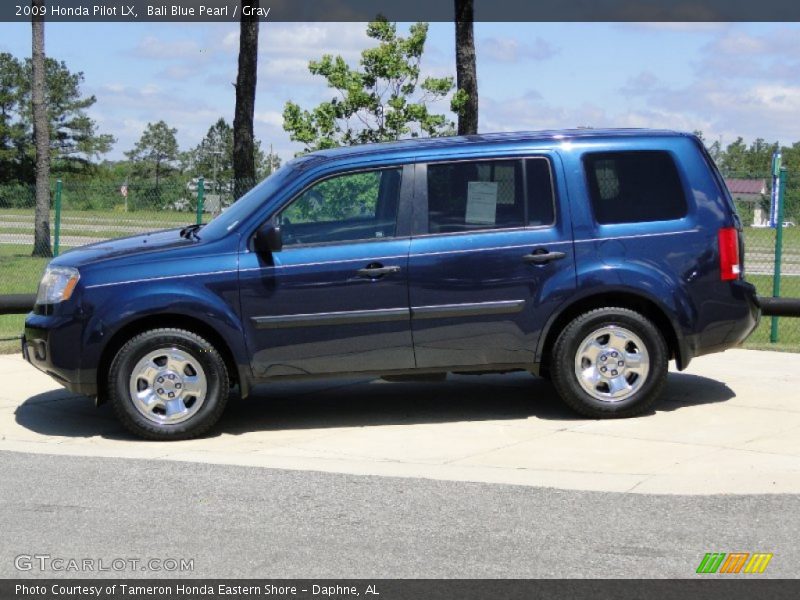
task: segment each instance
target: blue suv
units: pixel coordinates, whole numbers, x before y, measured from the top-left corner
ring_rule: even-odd
[[[669,359],[683,370],[693,357],[737,346],[756,328],[760,314],[754,287],[743,280],[743,230],[723,181],[700,141],[694,135],[665,131],[623,130],[573,131],[499,134],[405,141],[315,152],[291,161],[208,224],[108,241],[73,250],[52,261],[44,273],[33,312],[26,318],[23,355],[72,391],[110,401],[121,422],[131,431],[149,439],[181,439],[204,434],[220,418],[233,385],[246,398],[254,384],[319,377],[367,375],[396,379],[444,377],[448,372],[473,373],[527,371],[550,379],[566,404],[591,418],[632,416],[650,409],[665,384]]]

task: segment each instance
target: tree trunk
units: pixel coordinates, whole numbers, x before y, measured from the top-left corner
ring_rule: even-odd
[[[235,197],[238,198],[255,185],[256,173],[255,169],[254,112],[257,78],[257,61],[259,22],[257,17],[241,17],[240,26],[240,43],[236,87],[236,102],[233,126],[233,162]],[[259,0],[242,0],[242,6],[258,7]]]
[[[51,257],[49,214],[50,208],[50,141],[48,112],[46,102],[45,69],[44,36],[44,16],[32,16],[32,94],[33,124],[36,154],[35,181],[35,192],[36,200],[33,256]],[[33,0],[32,7],[44,7],[44,0]]]
[[[455,0],[455,8],[456,72],[457,78],[457,89],[465,91],[468,97],[466,103],[458,116],[458,135],[478,134],[478,90],[476,68],[476,58],[474,40],[473,13],[473,0]]]

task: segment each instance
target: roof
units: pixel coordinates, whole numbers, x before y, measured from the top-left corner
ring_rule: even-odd
[[[766,180],[762,179],[727,178],[726,178],[725,182],[731,194],[761,195],[766,194]]]
[[[585,129],[576,129],[487,133],[474,135],[408,139],[398,141],[348,146],[313,152],[304,156],[313,159],[308,162],[368,154],[380,154],[424,149],[433,150],[466,145],[476,145],[497,143],[556,142],[565,142],[586,139],[627,137],[634,138],[687,136],[691,134],[668,130],[644,129]]]

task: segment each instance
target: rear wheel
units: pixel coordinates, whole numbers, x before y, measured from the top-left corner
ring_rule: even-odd
[[[133,338],[120,349],[111,365],[109,377],[109,395],[116,414],[127,430],[141,437],[157,440],[176,440],[192,438],[206,433],[220,418],[228,399],[229,379],[225,363],[215,348],[203,338],[191,332],[177,329],[157,329],[142,333]]]
[[[668,351],[663,335],[649,319],[634,311],[622,308],[603,308],[590,311],[574,319],[560,334],[554,346],[551,370],[552,380],[559,394],[567,405],[583,415],[595,418],[629,417],[643,413],[653,405],[662,391],[667,376]]]

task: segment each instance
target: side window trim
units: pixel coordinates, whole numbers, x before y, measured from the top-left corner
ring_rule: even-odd
[[[395,219],[395,234],[392,236],[346,240],[337,240],[325,242],[298,243],[285,246],[283,252],[299,248],[318,247],[395,240],[410,236],[410,219],[409,198],[413,197],[414,163],[408,162],[403,163],[369,166],[361,168],[353,168],[327,173],[308,182],[280,206],[253,231],[248,242],[248,248],[251,252],[253,248],[253,239],[260,227],[269,222],[276,222],[277,218],[295,202],[299,200],[308,190],[325,181],[338,177],[361,173],[399,169],[401,173],[401,178],[397,213]]]
[[[556,227],[559,221],[559,213],[558,194],[556,187],[555,164],[551,155],[543,153],[521,155],[461,158],[456,159],[426,160],[415,164],[414,194],[413,203],[414,211],[410,233],[412,237],[438,237],[460,235],[474,235],[488,233],[546,229]],[[522,163],[522,186],[524,197],[524,225],[516,227],[503,228],[491,227],[466,231],[450,232],[429,232],[428,191],[428,166],[432,165],[470,162],[515,161]],[[545,160],[548,169],[553,218],[549,224],[530,225],[529,216],[529,194],[526,163],[530,160]]]

